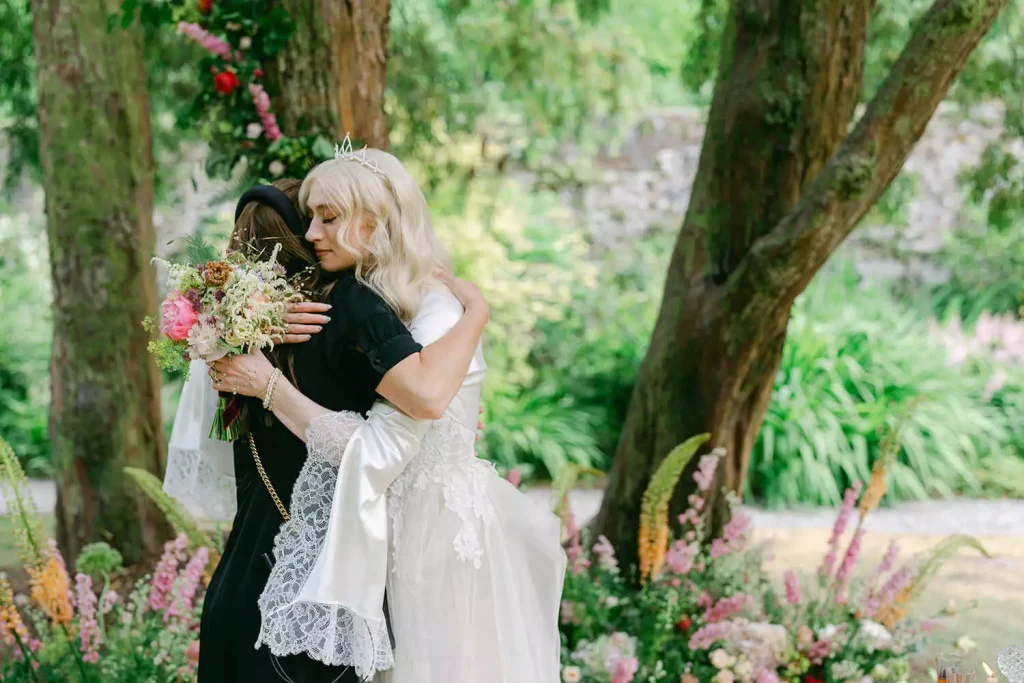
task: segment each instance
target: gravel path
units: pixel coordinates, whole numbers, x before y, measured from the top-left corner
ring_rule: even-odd
[[[968,533],[978,536],[999,536],[1024,537],[1024,500],[979,500],[958,499],[950,501],[934,501],[903,503],[874,512],[869,518],[866,527],[870,532],[946,535],[956,533]],[[831,527],[835,517],[835,511],[827,508],[815,508],[784,510],[768,510],[753,507],[747,508],[753,516],[755,527],[765,529],[810,529]],[[581,522],[591,519],[598,510],[603,492],[595,489],[574,490],[570,496],[575,514]],[[45,514],[54,511],[56,500],[56,490],[53,482],[48,480],[30,480],[27,485],[40,511]],[[527,495],[543,505],[552,499],[552,491],[549,487],[537,486],[528,490]],[[6,502],[0,496],[0,514],[6,511]]]

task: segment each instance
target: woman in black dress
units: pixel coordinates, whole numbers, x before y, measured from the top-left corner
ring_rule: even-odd
[[[261,474],[247,438],[234,442],[234,463],[237,491],[237,511],[222,559],[215,570],[204,601],[200,638],[199,683],[322,683],[359,681],[353,672],[340,667],[329,667],[304,655],[275,657],[264,647],[254,649],[261,619],[257,602],[270,573],[274,538],[284,518],[267,484],[273,488],[285,510],[307,454],[305,444],[262,407],[259,399],[245,399],[249,424],[266,479]],[[377,388],[387,374],[389,386],[400,390],[389,398],[413,417],[432,417],[439,402],[446,405],[452,396],[438,395],[438,388],[453,384],[438,379],[450,372],[451,365],[469,365],[487,317],[467,315],[447,336],[430,345],[431,353],[424,355],[400,319],[381,298],[356,280],[351,268],[335,274],[318,277],[314,288],[331,308],[322,333],[291,339],[306,342],[276,349],[270,356],[303,394],[331,410],[365,413],[378,397]],[[298,181],[277,181],[278,198],[267,187],[242,196],[232,242],[233,248],[248,248],[269,253],[274,243],[283,243],[279,259],[291,275],[317,265],[316,257],[300,236],[307,224],[294,209],[297,203]],[[292,211],[280,203],[285,196]],[[402,363],[418,354],[419,360]]]

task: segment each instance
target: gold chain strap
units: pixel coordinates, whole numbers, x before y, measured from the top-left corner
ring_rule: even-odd
[[[259,473],[265,485],[280,513],[285,521],[289,521],[290,516],[271,483],[264,469],[252,435],[250,432],[248,438],[252,453]]]

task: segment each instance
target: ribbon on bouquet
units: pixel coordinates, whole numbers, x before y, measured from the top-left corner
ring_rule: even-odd
[[[245,434],[245,426],[241,414],[242,402],[241,397],[223,392],[218,392],[218,404],[208,438],[226,441],[233,441]]]

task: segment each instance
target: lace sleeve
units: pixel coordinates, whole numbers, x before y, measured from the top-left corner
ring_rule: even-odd
[[[236,507],[236,490],[232,444],[208,437],[216,409],[217,398],[203,361],[193,361],[180,398],[168,445],[168,458],[163,484],[164,491],[176,500],[195,518],[213,520],[229,520],[234,516]]]
[[[257,648],[265,642],[273,654],[281,656],[303,652],[327,665],[352,666],[362,679],[393,666],[393,658],[383,608],[384,586],[386,579],[388,534],[385,490],[418,451],[425,425],[378,401],[367,420],[353,413],[332,413],[313,420],[307,431],[308,458],[292,492],[290,516],[275,540],[275,565],[259,603],[262,619]]]

